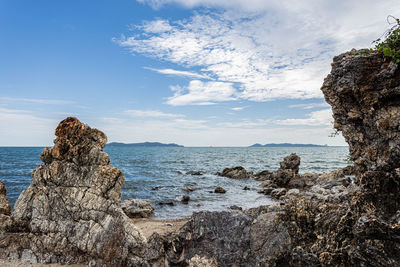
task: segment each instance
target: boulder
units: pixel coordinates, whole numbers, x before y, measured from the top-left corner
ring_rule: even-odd
[[[121,202],[121,207],[124,212],[128,217],[133,218],[147,218],[153,215],[154,207],[148,200],[143,200],[131,199],[133,198]]]
[[[226,168],[221,172],[223,173],[217,173],[217,175],[230,178],[237,179],[251,178],[253,175],[253,173],[251,172],[246,171],[246,169],[240,166],[236,166],[238,167],[230,168]]]
[[[298,174],[299,170],[300,162],[300,157],[295,153],[293,153],[286,157],[285,157],[283,161],[281,162],[280,163],[280,169],[287,170],[291,170],[295,173],[293,174]]]
[[[110,166],[110,159],[103,149],[107,141],[106,135],[97,129],[93,129],[74,118],[70,117],[60,122],[55,132],[56,137],[53,148],[44,148],[40,158],[44,163],[32,171],[32,181],[29,187],[21,193],[14,207],[14,217],[13,230],[19,230],[12,235],[8,235],[8,244],[4,248],[4,242],[0,242],[0,254],[33,262],[49,263],[53,262],[64,263],[85,263],[115,265],[131,265],[138,266],[144,263],[142,256],[145,239],[129,218],[125,214],[120,206],[121,188],[124,181],[124,175],[120,169]]]
[[[220,194],[226,193],[226,190],[225,189],[221,187],[217,187],[216,189],[215,187],[214,193],[222,193]]]
[[[0,215],[5,215],[10,216],[11,214],[11,207],[9,203],[9,201],[7,197],[7,192],[6,187],[4,183],[0,181]]]
[[[188,203],[190,200],[190,196],[186,195],[184,195],[181,200],[182,203],[184,204],[188,204]]]

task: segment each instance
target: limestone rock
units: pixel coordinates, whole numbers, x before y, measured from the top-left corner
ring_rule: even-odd
[[[0,181],[0,214],[9,216],[10,214],[11,216],[11,207],[7,198],[7,192],[6,187],[4,183]]]
[[[226,193],[226,190],[225,189],[221,187],[217,187],[216,189],[215,187],[214,193],[222,193],[220,194]]]
[[[32,181],[28,189],[23,191],[14,206],[14,222],[27,234],[23,234],[27,244],[23,244],[21,240],[15,240],[15,251],[10,251],[10,245],[5,249],[9,256],[14,255],[19,258],[29,254],[31,261],[68,263],[91,262],[114,265],[139,265],[143,263],[142,252],[145,243],[145,239],[120,207],[121,187],[124,180],[124,175],[119,169],[110,166],[110,161],[108,155],[102,151],[107,141],[105,134],[82,123],[78,119],[70,117],[60,122],[55,132],[56,136],[53,147],[44,149],[41,156],[44,165],[39,165],[32,173]]]
[[[246,169],[240,166],[236,166],[238,167],[230,168],[226,168],[221,172],[223,173],[217,173],[217,175],[226,177],[230,178],[239,179],[249,178],[253,176],[253,173],[251,172],[246,171]]]
[[[121,207],[124,212],[128,217],[133,218],[147,218],[153,215],[154,207],[150,202],[151,201],[145,200],[129,199],[122,202],[121,203]]]

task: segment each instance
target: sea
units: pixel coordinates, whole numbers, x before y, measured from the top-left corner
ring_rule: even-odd
[[[274,171],[278,169],[280,161],[286,156],[293,152],[298,154],[301,158],[300,173],[311,172],[317,173],[328,172],[335,169],[347,166],[348,147],[185,147],[122,147],[106,146],[105,151],[109,154],[112,166],[120,168],[125,173],[125,181],[122,188],[122,200],[130,198],[149,200],[155,207],[154,219],[176,219],[188,217],[194,212],[203,210],[216,211],[225,210],[234,205],[241,207],[245,209],[273,203],[272,199],[267,196],[257,193],[260,182],[250,179],[233,179],[217,176],[216,173],[228,167],[241,166],[255,173],[265,170]],[[31,172],[37,165],[41,164],[40,155],[43,147],[0,147],[0,180],[6,184],[8,198],[13,206],[21,191],[27,188],[31,182]],[[219,186],[228,191],[224,194],[214,193],[214,189]],[[183,195],[190,195],[190,200],[188,204],[184,204],[180,201]],[[186,187],[191,187],[197,190],[188,193],[182,190]],[[163,205],[162,203],[171,202],[174,205]],[[201,172],[201,175],[192,175],[194,172]],[[251,190],[243,190],[244,186]]]

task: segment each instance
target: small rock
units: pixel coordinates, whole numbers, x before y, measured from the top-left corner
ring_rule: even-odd
[[[186,187],[181,190],[188,192],[192,192],[196,190],[196,188],[190,187]]]
[[[158,190],[164,187],[162,186],[154,186],[156,187],[152,187],[151,190],[156,191],[154,190]]]
[[[217,173],[217,175],[230,178],[238,179],[249,178],[253,176],[253,173],[251,172],[247,172],[246,169],[240,166],[236,166],[238,167],[230,168],[226,168],[221,172],[223,173]]]
[[[266,187],[268,188],[265,188],[261,190],[258,191],[258,193],[267,195],[271,194],[271,192],[276,188],[270,187]]]
[[[194,176],[200,176],[204,174],[205,173],[203,173],[199,171],[191,171],[187,173]]]
[[[298,195],[300,192],[300,190],[296,188],[297,189],[291,189],[288,191],[287,191],[286,195]]]
[[[241,212],[242,209],[243,208],[235,205],[233,205],[229,207],[229,209],[234,210],[240,210]]]
[[[251,189],[247,186],[246,186],[242,189],[245,190],[249,190]]]
[[[188,195],[184,195],[181,200],[182,203],[184,204],[188,204],[188,203],[190,199],[190,197]]]
[[[174,203],[171,201],[163,201],[161,202],[157,202],[158,205],[165,205],[174,206]]]
[[[285,188],[277,188],[279,189],[275,189],[271,192],[271,196],[275,198],[279,199],[280,197],[285,195],[287,191]]]
[[[122,209],[128,217],[133,218],[147,218],[151,216],[154,210],[154,206],[147,200],[146,200],[127,199],[129,200],[126,200],[121,203],[121,207]]]
[[[217,193],[222,193],[220,194],[226,193],[226,190],[225,189],[221,187],[216,187],[218,188],[215,188],[214,192]]]

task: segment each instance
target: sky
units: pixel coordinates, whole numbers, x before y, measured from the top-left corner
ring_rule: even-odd
[[[328,75],[333,57],[348,50],[373,47],[372,41],[380,37],[388,27],[386,19],[389,14],[400,18],[400,1],[340,0],[330,1],[306,0],[302,1],[238,0],[66,0],[62,1],[44,0],[0,0],[0,146],[50,146],[54,138],[54,130],[59,122],[69,116],[78,117],[81,121],[106,133],[109,142],[137,142],[154,141],[192,146],[247,146],[256,143],[307,143],[337,145],[346,145],[343,136],[331,137],[333,121],[330,106],[326,104],[320,89],[324,79]]]

